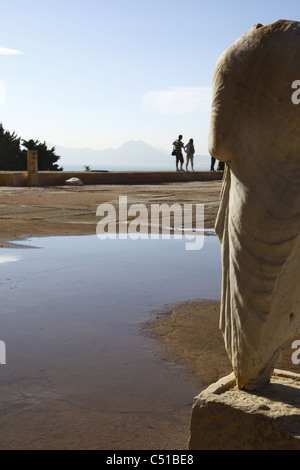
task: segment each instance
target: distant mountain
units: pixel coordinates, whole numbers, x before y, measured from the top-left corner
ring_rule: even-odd
[[[116,149],[108,148],[103,150],[87,149],[77,149],[59,146],[50,145],[55,147],[55,153],[60,156],[59,165],[66,170],[76,170],[83,171],[85,166],[89,166],[91,170],[120,170],[124,169],[141,170],[152,170],[156,168],[162,170],[175,170],[175,157],[171,155],[171,150],[168,152],[154,147],[142,141],[128,141]],[[196,170],[209,170],[210,166],[210,157],[195,154],[194,166]]]
[[[71,164],[84,166],[89,165],[93,170],[93,166],[115,166],[120,165],[127,166],[140,166],[144,165],[147,166],[151,165],[164,166],[174,165],[174,158],[166,152],[164,152],[153,147],[142,141],[129,141],[124,143],[121,147],[114,149],[110,148],[102,150],[86,149],[76,149],[58,146],[55,146],[55,153],[61,156],[60,164],[63,166],[65,164],[69,165]]]

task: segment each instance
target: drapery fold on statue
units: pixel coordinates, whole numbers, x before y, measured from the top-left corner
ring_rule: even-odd
[[[215,228],[221,244],[222,267],[223,273],[220,324],[228,354],[240,388],[256,388],[268,381],[285,343],[300,330],[300,108],[292,102],[292,83],[299,77],[300,49],[300,22],[280,21],[268,26],[257,25],[235,42],[220,58],[216,66],[214,78],[209,147],[211,155],[226,163],[219,210]]]

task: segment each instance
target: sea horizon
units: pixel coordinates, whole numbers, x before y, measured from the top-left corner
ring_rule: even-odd
[[[62,168],[63,166],[63,171],[132,171],[175,171],[176,169],[175,163],[168,165],[139,165],[105,165],[96,164],[86,165],[72,164],[68,163],[68,164],[61,163]],[[208,165],[194,165],[194,171],[209,171],[210,169]],[[87,166],[90,170],[85,170]],[[183,167],[185,170],[185,163]],[[190,164],[189,169],[190,171]]]

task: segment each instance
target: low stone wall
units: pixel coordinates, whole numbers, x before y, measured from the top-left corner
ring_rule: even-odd
[[[73,177],[78,178],[82,181],[84,185],[109,184],[155,184],[173,182],[203,181],[220,180],[223,178],[223,172],[198,171],[192,172],[160,171],[154,172],[146,171],[142,172],[138,171],[134,172],[94,171],[83,172],[73,171],[41,171],[38,175],[39,186],[51,186],[64,185],[65,181]],[[27,186],[27,172],[0,172],[0,186]]]
[[[3,171],[1,172],[0,173],[0,186],[26,186],[27,174],[26,172],[13,172]]]

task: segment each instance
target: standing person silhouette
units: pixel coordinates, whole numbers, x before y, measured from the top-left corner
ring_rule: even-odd
[[[216,158],[212,156],[211,157],[211,164],[210,171],[215,171],[215,168],[214,167],[216,162]]]
[[[184,161],[182,150],[184,148],[184,144],[182,141],[183,136],[181,135],[179,135],[178,139],[173,142],[173,144],[174,150],[173,150],[176,157],[176,170],[179,171],[184,171],[183,167]],[[179,170],[178,166],[180,162],[180,168]]]
[[[194,170],[194,156],[195,150],[194,145],[192,137],[184,148],[185,151],[187,155],[186,162],[186,171],[188,171],[188,166],[189,160],[191,163],[191,167],[193,172]]]

